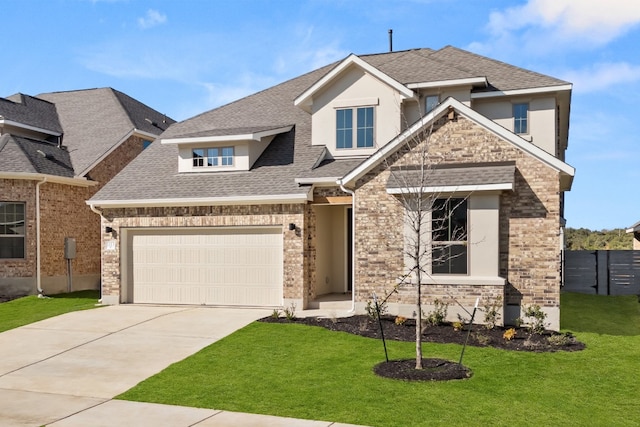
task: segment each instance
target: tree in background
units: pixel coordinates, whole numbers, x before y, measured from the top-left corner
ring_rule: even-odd
[[[565,232],[566,246],[567,250],[631,250],[633,247],[633,235],[620,228],[611,230],[604,229],[599,231],[594,231],[584,228],[575,229],[573,228],[566,228]]]

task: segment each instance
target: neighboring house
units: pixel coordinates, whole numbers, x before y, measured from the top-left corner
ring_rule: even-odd
[[[636,250],[640,250],[640,221],[629,227],[626,231],[626,233],[633,233],[633,249]]]
[[[563,162],[568,139],[571,84],[452,47],[437,50],[425,49],[348,57],[343,60],[174,125],[88,202],[103,218],[103,250],[102,298],[105,303],[203,304],[276,307],[295,305],[298,309],[314,307],[322,296],[350,294],[355,311],[362,312],[374,291],[380,296],[394,287],[406,270],[404,210],[395,198],[402,190],[390,176],[389,167],[414,165],[404,143],[434,126],[428,146],[433,158],[442,158],[425,190],[467,200],[457,208],[449,206],[468,233],[464,241],[455,241],[459,255],[452,262],[434,266],[423,288],[427,307],[438,297],[452,302],[448,313],[454,316],[459,304],[470,309],[479,296],[483,305],[503,296],[505,320],[512,323],[525,305],[538,304],[549,316],[550,327],[559,328],[560,263],[563,193],[570,189],[575,169]],[[415,308],[415,287],[401,286],[390,307],[394,312],[411,316]]]
[[[122,93],[110,88],[40,94],[36,97],[20,94],[0,99],[0,294],[16,296],[39,292],[58,293],[67,290],[70,284],[74,290],[99,288],[101,263],[100,220],[85,202],[137,155],[173,122],[154,110]],[[71,262],[72,282],[68,281],[68,266],[65,257],[65,238],[75,239],[75,256]]]

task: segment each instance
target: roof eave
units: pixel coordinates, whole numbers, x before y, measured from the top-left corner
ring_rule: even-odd
[[[54,136],[59,137],[62,133],[51,130],[46,129],[37,127],[6,119],[0,116],[0,125],[7,125],[20,128],[27,130]]]
[[[528,88],[522,89],[500,91],[478,92],[471,92],[471,99],[479,99],[508,96],[517,96],[541,94],[556,92],[564,92],[572,90],[572,84],[568,83],[568,84],[552,86]]]
[[[484,87],[488,86],[488,81],[486,77],[475,77],[471,78],[467,78],[447,80],[427,82],[420,82],[407,84],[406,86],[411,89],[419,89],[434,88],[456,86],[469,85],[474,86],[479,85]]]
[[[46,179],[47,182],[83,187],[88,187],[98,185],[98,182],[89,180],[82,177],[63,177],[55,175],[35,173],[9,172],[0,172],[0,179],[29,180],[34,180],[41,181]]]
[[[289,132],[293,127],[293,125],[289,125],[283,127],[256,132],[252,133],[215,136],[187,137],[173,138],[161,139],[160,142],[165,145],[172,145],[189,144],[209,142],[221,142],[244,141],[252,140],[259,141],[263,138]]]

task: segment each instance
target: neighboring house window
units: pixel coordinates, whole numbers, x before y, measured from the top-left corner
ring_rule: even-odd
[[[143,150],[147,148],[151,145],[152,141],[148,140],[143,140]]]
[[[432,216],[432,274],[467,274],[467,233],[468,229],[467,222],[467,200],[458,198],[437,199],[433,205]]]
[[[519,134],[528,134],[528,118],[529,104],[525,103],[519,104],[513,104],[514,124],[514,133]]]
[[[25,203],[0,202],[0,258],[25,258]]]
[[[336,148],[341,149],[348,149],[353,148],[354,131],[353,122],[353,111],[356,110],[356,119],[357,117],[355,132],[356,148],[372,148],[374,145],[374,107],[362,107],[353,109],[340,109],[336,110]]]
[[[234,147],[224,147],[218,148],[200,148],[192,150],[193,167],[206,167],[229,166],[233,166],[234,151]]]
[[[425,112],[428,113],[432,111],[439,103],[439,96],[437,95],[427,95],[425,101]]]

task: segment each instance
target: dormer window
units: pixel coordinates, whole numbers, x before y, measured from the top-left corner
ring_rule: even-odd
[[[217,147],[215,148],[196,148],[192,150],[193,168],[205,167],[233,166],[234,154],[234,147]]]
[[[372,148],[374,145],[374,107],[362,107],[358,108],[336,109],[336,148],[341,149],[349,149],[353,148],[353,141],[355,138],[356,144],[356,148]],[[354,110],[356,115],[356,127],[353,126],[353,120]]]

